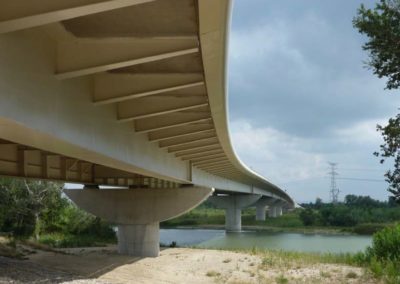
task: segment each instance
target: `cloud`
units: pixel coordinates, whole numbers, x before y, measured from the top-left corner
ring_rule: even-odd
[[[322,175],[321,168],[322,158],[321,154],[309,152],[306,148],[310,141],[307,139],[290,136],[275,129],[271,128],[256,128],[247,121],[243,120],[233,121],[231,125],[233,145],[245,163],[271,180],[279,183],[289,180],[301,180]]]
[[[352,17],[355,13],[356,6],[342,1],[342,9],[347,12],[340,14],[330,13],[329,5],[314,5],[304,1],[303,6],[279,4],[280,13],[271,13],[274,7],[273,1],[256,1],[244,8],[243,14],[250,9],[256,11],[252,18],[254,22],[240,24],[244,17],[237,17],[243,11],[237,10],[233,21],[238,20],[231,34],[229,79],[230,85],[232,117],[236,119],[246,119],[258,126],[267,126],[302,137],[330,135],[334,128],[342,127],[370,119],[379,119],[385,114],[393,114],[396,110],[395,105],[400,102],[399,98],[387,95],[383,90],[385,82],[377,78],[362,66],[366,56],[361,49],[363,40],[351,24]],[[243,8],[240,0],[238,5]]]
[[[374,127],[367,121],[334,131],[331,138],[320,138],[310,137],[306,138],[293,136],[269,127],[257,127],[245,120],[234,120],[230,126],[233,145],[239,156],[248,166],[282,188],[286,190],[299,202],[315,200],[317,196],[329,201],[329,192],[328,161],[338,162],[338,170],[340,177],[349,178],[374,179],[381,180],[386,167],[380,166],[377,160],[372,154],[381,138],[376,132]],[[347,194],[369,195],[375,198],[382,199],[387,199],[386,184],[383,182],[361,182],[346,180],[339,180],[338,184],[341,191],[341,199]]]

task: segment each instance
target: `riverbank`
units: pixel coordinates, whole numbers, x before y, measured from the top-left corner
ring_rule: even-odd
[[[54,251],[46,251],[30,248],[31,252],[22,260],[0,257],[0,283],[106,283],[251,283],[380,283],[362,268],[348,265],[340,262],[345,261],[339,257],[321,257],[317,255],[266,251],[240,252],[217,250],[211,250],[180,248],[163,248],[159,258],[142,258],[118,255],[114,245],[101,248],[83,248],[65,249]]]
[[[390,222],[361,222],[350,226],[322,224],[311,224],[305,225],[300,217],[301,210],[297,210],[288,212],[283,215],[276,218],[267,218],[263,221],[259,221],[255,220],[255,212],[254,208],[249,208],[242,211],[242,230],[267,230],[271,232],[292,232],[308,234],[344,234],[371,235],[387,226],[394,225]],[[207,208],[195,208],[189,212],[176,218],[162,222],[160,226],[165,229],[178,228],[207,229],[224,229],[225,225],[225,213],[223,209]]]
[[[264,231],[274,233],[283,233],[281,232],[290,233],[315,234],[338,235],[357,235],[353,232],[347,231],[343,228],[337,228],[329,227],[331,228],[323,227],[285,227],[262,225],[242,225],[242,231]],[[203,224],[201,225],[187,225],[165,226],[161,226],[162,229],[204,229],[225,230],[225,225],[221,224]]]

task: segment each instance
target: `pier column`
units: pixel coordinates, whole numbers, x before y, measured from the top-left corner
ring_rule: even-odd
[[[256,221],[265,221],[266,217],[265,214],[266,216],[266,206],[262,206],[258,205],[257,207],[256,205]]]
[[[276,207],[272,205],[268,207],[268,217],[271,218],[275,218],[277,217],[276,212]]]
[[[287,203],[281,200],[275,200],[269,207],[269,212],[268,212],[269,217],[274,218],[281,216],[282,216],[283,209],[281,208]]]
[[[261,198],[261,195],[217,195],[209,197],[209,201],[219,208],[225,209],[225,227],[226,231],[231,232],[241,232],[241,213],[242,209],[254,204],[257,200]]]
[[[123,254],[138,256],[155,257],[159,255],[159,222],[149,223],[151,224],[125,225],[118,225],[117,238],[118,236],[118,253]]]
[[[259,221],[265,221],[266,217],[266,206],[267,206],[275,202],[275,201],[276,200],[271,197],[264,196],[258,200],[255,204],[256,208],[256,220]]]
[[[159,222],[173,218],[182,214],[190,210],[206,199],[213,191],[211,188],[191,186],[192,187],[166,188],[158,189],[148,188],[122,189],[95,189],[91,188],[81,189],[64,189],[65,194],[72,200],[82,209],[117,225],[118,229],[118,253],[144,257],[155,257],[159,255]]]
[[[282,207],[281,206],[277,206],[275,207],[276,215],[277,217],[282,216]]]

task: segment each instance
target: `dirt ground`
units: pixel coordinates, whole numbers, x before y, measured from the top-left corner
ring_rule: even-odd
[[[267,266],[261,255],[256,255],[226,251],[179,248],[173,248],[163,249],[159,258],[138,258],[118,255],[114,246],[104,248],[92,248],[64,249],[62,253],[34,250],[23,260],[0,257],[0,283],[186,283],[325,283],[376,283],[365,275],[364,271],[360,268],[343,265],[330,264],[302,265],[286,267],[277,265]]]

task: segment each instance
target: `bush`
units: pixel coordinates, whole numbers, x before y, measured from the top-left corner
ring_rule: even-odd
[[[372,247],[368,248],[367,254],[372,257],[374,257],[381,261],[389,261],[400,262],[400,224],[385,228],[373,235]]]
[[[60,248],[83,247],[104,246],[108,243],[112,242],[116,242],[116,238],[106,238],[98,237],[91,235],[69,235],[59,234],[53,233],[55,234],[50,234],[42,235],[39,240],[39,243],[47,245],[56,248]]]
[[[400,224],[385,228],[383,230],[376,232],[373,236],[372,246],[366,249],[365,253],[360,253],[354,256],[354,261],[359,264],[365,264],[376,277],[383,278],[386,283],[400,283]]]
[[[357,234],[366,235],[371,235],[385,228],[387,226],[384,224],[375,224],[368,223],[364,224],[361,224],[357,225],[353,228],[353,232]]]
[[[318,219],[318,215],[314,210],[310,208],[306,208],[306,209],[301,211],[299,215],[300,218],[305,226],[311,226],[316,224]]]

